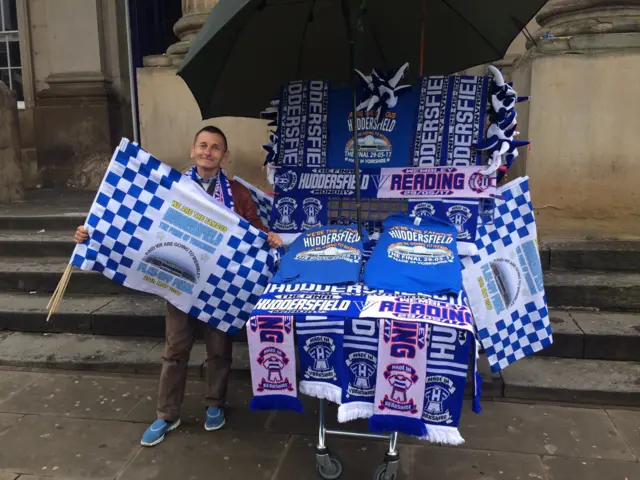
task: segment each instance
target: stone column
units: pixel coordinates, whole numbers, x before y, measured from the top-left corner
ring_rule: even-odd
[[[518,107],[521,137],[531,140],[531,150],[520,157],[517,162],[526,165],[526,172],[531,178],[532,200],[539,214],[549,219],[620,219],[624,223],[640,213],[640,164],[638,160],[638,136],[640,121],[637,110],[640,99],[640,4],[637,0],[551,0],[535,18],[541,27],[533,35],[534,42],[527,42],[528,51],[516,64],[512,76],[517,91],[522,95],[531,95],[531,102]]]
[[[200,29],[204,24],[211,11],[217,4],[219,0],[182,0],[182,11],[183,15],[175,24],[173,30],[179,41],[168,48],[166,54],[148,56],[144,58],[144,66],[151,67],[158,67],[179,66],[182,60],[190,48],[192,40],[194,39]]]

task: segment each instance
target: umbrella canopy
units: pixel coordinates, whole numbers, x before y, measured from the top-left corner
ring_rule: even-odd
[[[356,38],[357,62],[356,67],[365,73],[374,68],[385,71],[396,69],[408,61],[411,65],[411,77],[416,77],[421,63],[424,75],[450,74],[463,69],[503,58],[511,42],[544,4],[545,0],[280,0],[220,0],[195,39],[178,73],[186,82],[200,107],[203,119],[220,116],[256,117],[278,93],[281,85],[294,80],[329,80],[343,85],[350,78],[352,66],[349,40],[352,32]]]

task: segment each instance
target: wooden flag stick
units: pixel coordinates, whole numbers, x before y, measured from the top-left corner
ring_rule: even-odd
[[[60,281],[57,286],[47,306],[49,313],[46,320],[48,322],[53,314],[58,310],[61,301],[67,288],[72,271],[72,265],[68,264],[62,276]]]

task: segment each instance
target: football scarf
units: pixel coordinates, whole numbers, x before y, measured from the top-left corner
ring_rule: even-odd
[[[313,316],[297,316],[296,321],[296,331],[298,342],[298,352],[300,364],[300,392],[306,395],[326,400],[340,404],[342,391],[341,384],[341,376],[343,352],[344,319],[339,317]]]
[[[297,397],[295,349],[293,329],[293,316],[262,315],[251,317],[247,331],[252,381],[253,397],[250,403],[251,410],[285,410],[302,411],[302,404]]]
[[[234,203],[230,183],[223,170],[220,170],[216,180],[213,192],[208,192],[213,198],[215,200],[232,210],[234,209]],[[183,174],[201,185],[201,183],[195,166],[193,166]]]
[[[462,408],[472,343],[474,343],[473,335],[469,332],[444,326],[430,325],[427,349],[427,360],[426,381],[422,419],[426,426],[427,432],[423,439],[436,443],[452,445],[461,445],[464,441],[458,429]]]
[[[343,350],[342,379],[342,402],[338,409],[338,421],[342,423],[360,418],[370,418],[374,412],[374,399],[375,393],[378,350],[378,321],[373,319],[360,319],[346,318],[345,323]]]
[[[369,420],[369,427],[372,432],[397,432],[412,436],[423,437],[427,435],[427,428],[422,420],[427,362],[426,348],[427,336],[427,324],[385,319],[380,321],[378,360],[374,406],[375,413]]]

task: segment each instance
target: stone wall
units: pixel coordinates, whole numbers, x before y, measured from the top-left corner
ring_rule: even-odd
[[[5,84],[0,81],[0,202],[8,202],[20,199],[24,196],[22,177],[22,172],[20,167],[21,157],[21,150],[16,99],[15,94],[9,90]]]

